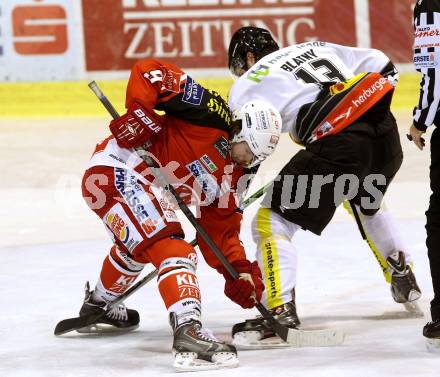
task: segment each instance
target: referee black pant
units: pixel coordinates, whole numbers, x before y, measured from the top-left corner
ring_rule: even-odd
[[[440,128],[440,117],[438,114],[435,120],[436,127],[431,138],[431,146],[430,185],[432,193],[430,197],[429,207],[426,213],[427,222],[426,224],[427,238],[426,242],[427,246],[434,293],[434,298],[431,302],[431,314],[433,320],[440,320]]]

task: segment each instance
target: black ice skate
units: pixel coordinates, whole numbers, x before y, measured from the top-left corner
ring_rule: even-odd
[[[80,310],[80,317],[88,317],[99,314],[105,310],[104,314],[99,317],[92,323],[87,326],[77,329],[77,332],[82,333],[97,333],[117,331],[131,331],[139,327],[139,315],[137,311],[132,309],[128,309],[122,304],[117,305],[108,309],[104,309],[107,303],[103,302],[97,303],[92,300],[92,292],[90,291],[89,282],[87,282],[85,288],[85,297],[84,302]]]
[[[281,324],[289,328],[288,341],[284,341],[276,335],[266,320],[260,316],[234,325],[232,330],[233,342],[239,349],[263,349],[293,347],[317,347],[336,346],[342,344],[344,339],[344,335],[343,331],[324,328],[318,329],[305,329],[299,328],[300,322],[297,314],[295,300],[295,289],[292,292],[292,301],[272,309],[271,312],[275,319]]]
[[[406,262],[404,252],[398,251],[390,255],[387,259],[388,268],[391,275],[391,293],[394,300],[398,303],[402,303],[409,312],[417,316],[423,316],[423,314],[416,302],[421,296],[421,292],[411,268]]]
[[[230,368],[238,366],[237,352],[234,346],[227,344],[216,339],[212,333],[208,330],[203,328],[200,322],[195,320],[190,321],[182,324],[174,329],[173,353],[175,357],[174,366],[178,371],[188,371],[207,370],[225,368]]]
[[[276,347],[276,344],[285,345],[272,329],[264,318],[260,316],[256,317],[256,318],[247,320],[243,322],[235,324],[232,329],[232,335],[234,340],[234,344],[238,345],[244,348],[246,344],[257,342],[268,339],[267,343],[272,347]],[[300,321],[297,315],[295,301],[293,300],[271,310],[274,317],[280,324],[293,329],[297,329],[300,324]]]
[[[434,352],[440,352],[440,319],[438,319],[431,322],[429,322],[424,326],[423,331],[423,335],[427,338],[426,340],[426,344],[429,351]]]
[[[423,330],[423,334],[426,338],[439,339],[440,341],[440,319],[437,319],[437,320],[429,322],[424,326]]]

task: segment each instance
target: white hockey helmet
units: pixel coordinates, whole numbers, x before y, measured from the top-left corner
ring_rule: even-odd
[[[282,126],[282,121],[281,116],[277,109],[267,102],[260,100],[254,100],[246,103],[238,110],[232,114],[233,121],[241,120],[242,126],[241,131],[232,138],[232,143],[236,143],[246,141],[255,158],[248,167],[252,167],[259,164],[273,153],[280,137]]]

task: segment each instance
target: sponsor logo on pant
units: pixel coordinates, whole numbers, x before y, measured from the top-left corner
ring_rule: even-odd
[[[115,168],[115,185],[130,210],[144,231],[147,237],[151,238],[161,230],[165,228],[166,225],[161,215],[156,208],[150,196],[137,181],[135,176],[131,174],[125,169],[119,168]]]
[[[130,253],[143,239],[133,223],[125,212],[121,204],[118,203],[111,208],[104,216],[102,220],[107,226],[113,237],[121,242],[127,249]]]

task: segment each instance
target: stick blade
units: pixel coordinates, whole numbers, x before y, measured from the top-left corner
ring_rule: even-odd
[[[89,315],[65,319],[59,322],[56,326],[54,331],[54,335],[59,336],[74,330],[77,330],[95,323],[97,319],[98,319],[105,314],[104,310],[99,311],[99,312]]]
[[[75,318],[71,318],[65,319],[59,322],[58,323],[55,328],[54,333],[57,336],[62,335],[74,330],[78,329],[87,325],[87,321],[83,320],[83,317],[73,317]]]
[[[313,347],[327,347],[338,346],[342,344],[344,340],[344,332],[338,329],[289,329],[288,337],[287,341],[283,341],[279,337],[275,336],[263,339],[262,334],[258,331],[245,331],[234,333],[233,343],[237,348],[242,350],[263,349],[290,348]]]
[[[337,329],[316,329],[312,330],[290,329],[288,338],[287,343],[293,347],[327,347],[338,346],[342,344],[344,340],[345,336],[344,331]]]

